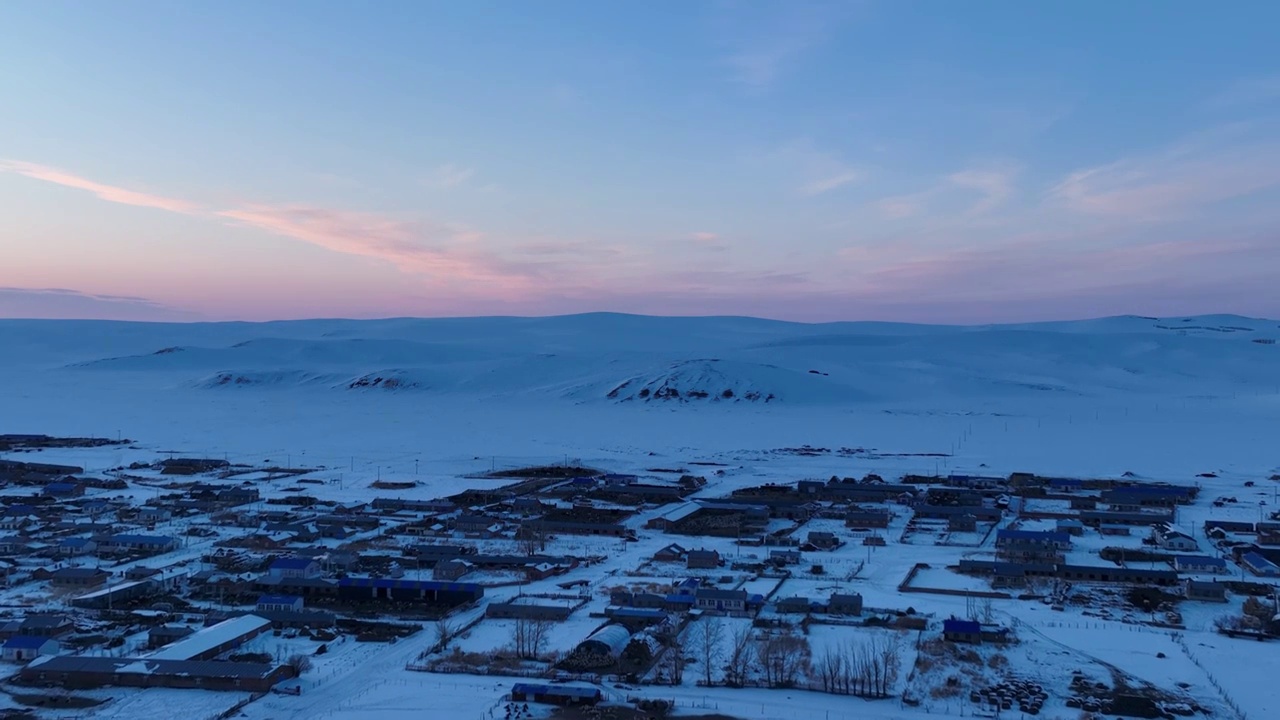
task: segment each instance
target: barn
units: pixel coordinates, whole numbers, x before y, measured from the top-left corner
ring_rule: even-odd
[[[410,580],[386,578],[344,578],[338,581],[338,594],[340,599],[352,602],[421,602],[434,605],[455,606],[478,602],[484,595],[484,587],[480,584],[437,581]]]

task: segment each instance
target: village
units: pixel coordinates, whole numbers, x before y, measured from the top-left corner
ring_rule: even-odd
[[[15,713],[56,712],[120,702],[120,689],[191,691],[211,718],[269,703],[303,703],[346,665],[386,647],[398,673],[499,678],[503,700],[483,712],[542,706],[626,706],[652,717],[674,709],[667,688],[799,690],[889,702],[898,711],[1021,717],[1087,712],[1117,717],[1173,717],[1233,710],[1231,693],[1155,683],[1101,661],[1069,657],[1073,670],[1035,674],[1058,629],[1082,623],[1143,633],[1177,644],[1187,631],[1208,630],[1224,642],[1255,646],[1280,637],[1275,585],[1280,579],[1280,516],[1272,509],[1280,476],[1227,481],[1208,474],[1186,483],[1154,479],[1045,477],[1029,472],[771,479],[731,478],[731,466],[715,462],[617,471],[565,463],[503,469],[458,479],[455,492],[437,495],[410,478],[335,478],[332,469],[242,462],[137,449],[130,441],[1,435],[0,646]],[[137,462],[97,470],[45,460],[108,447],[136,449]]]

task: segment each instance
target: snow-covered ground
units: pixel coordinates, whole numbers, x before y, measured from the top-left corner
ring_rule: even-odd
[[[954,328],[875,324],[798,325],[737,318],[669,319],[598,315],[541,319],[410,320],[166,325],[0,320],[0,432],[132,438],[134,445],[18,454],[17,460],[78,464],[92,473],[173,454],[223,458],[248,465],[316,468],[305,491],[336,501],[367,500],[376,495],[425,498],[503,483],[475,475],[501,468],[568,461],[609,471],[641,473],[674,468],[709,477],[704,498],[749,486],[808,478],[948,472],[1116,477],[1127,471],[1144,478],[1203,485],[1200,503],[1179,512],[1178,524],[1194,531],[1205,518],[1257,520],[1276,502],[1274,437],[1280,422],[1280,346],[1253,341],[1280,336],[1277,322],[1231,317],[1105,320],[1006,327]],[[1028,662],[1043,677],[1060,677],[1093,658],[1160,686],[1184,682],[1212,708],[1235,702],[1253,720],[1276,715],[1275,694],[1264,691],[1272,645],[1229,640],[1208,632],[1225,605],[1188,610],[1184,646],[1163,632],[1098,626],[1100,620],[1026,601],[994,600],[994,616],[1020,625]],[[408,673],[403,667],[429,644],[428,631],[396,644],[352,643],[332,648],[301,681],[301,697],[271,695],[245,708],[249,718],[408,718],[430,707],[443,717],[488,717],[513,679]],[[861,592],[867,608],[907,609],[938,618],[966,612],[966,598],[897,590],[913,564],[927,563],[915,586],[976,589],[980,583],[944,569],[961,557],[991,557],[992,547],[936,545],[938,538],[922,531],[899,543],[906,519],[900,512],[880,549],[850,543],[830,553],[812,553],[775,595],[824,597],[834,590]],[[681,564],[644,563],[668,542],[719,550],[730,562],[768,549],[738,547],[731,539],[679,538],[643,531],[635,544],[600,538],[561,538],[547,551],[605,558],[541,585],[587,579],[593,599],[556,633],[554,649],[568,649],[594,627],[608,587],[687,576]],[[646,688],[641,694],[678,700],[682,710],[710,709],[751,718],[896,718],[924,713],[898,704],[802,692],[695,688],[696,666],[684,688]],[[227,694],[115,690],[99,717],[167,717],[178,706],[193,720],[236,702]],[[510,641],[504,621],[484,620],[457,644],[478,653]],[[1071,561],[1085,560],[1105,546],[1140,547],[1140,539],[1087,534],[1074,542]],[[197,539],[165,558],[165,564],[192,563],[217,538]],[[269,638],[257,648],[276,655],[313,650],[314,643]],[[297,477],[263,481],[261,475],[244,475],[270,497],[296,484]],[[852,629],[827,625],[818,630],[819,645],[841,641]],[[379,491],[370,486],[377,480],[416,483],[411,490]],[[670,508],[647,508],[626,523],[634,529]],[[486,551],[511,552],[513,542],[465,541]],[[90,491],[146,497],[156,491],[134,482],[128,491]],[[958,704],[925,703],[933,717],[947,717]],[[768,594],[775,581],[750,580],[744,589]],[[6,602],[41,602],[38,597],[5,597]],[[823,576],[807,575],[812,563],[824,565]],[[1238,501],[1211,507],[1219,496]],[[1079,713],[1058,705],[1061,718]]]

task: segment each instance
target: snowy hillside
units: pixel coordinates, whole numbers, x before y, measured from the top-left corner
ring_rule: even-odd
[[[10,364],[51,373],[61,381],[87,384],[124,382],[159,390],[185,387],[220,392],[267,388],[330,392],[383,390],[491,398],[521,396],[588,402],[691,404],[699,402],[839,405],[907,401],[937,397],[976,398],[1064,395],[1113,398],[1125,394],[1198,396],[1246,393],[1275,385],[1280,354],[1280,323],[1236,317],[1154,318],[1120,317],[1089,321],[1010,326],[952,327],[876,323],[798,324],[740,318],[665,318],[598,314],[547,318],[412,319],[203,324],[145,324],[78,321],[0,321]]]

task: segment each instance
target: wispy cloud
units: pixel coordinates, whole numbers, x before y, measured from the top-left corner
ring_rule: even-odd
[[[1221,91],[1209,98],[1207,104],[1210,109],[1219,110],[1235,109],[1260,105],[1280,101],[1280,74],[1242,78],[1232,83]]]
[[[730,71],[730,78],[755,92],[766,91],[806,53],[823,44],[848,15],[849,3],[834,3],[799,0],[791,0],[785,3],[729,3],[721,19],[731,50],[722,59]]]
[[[437,188],[455,188],[468,184],[476,176],[476,171],[472,168],[459,166],[454,164],[444,164],[434,169],[428,183]]]
[[[301,204],[280,205],[252,204],[226,209],[206,209],[196,204],[107,185],[67,172],[32,163],[6,161],[0,167],[28,177],[69,187],[88,190],[104,201],[135,206],[155,208],[182,214],[202,216],[304,242],[335,252],[385,261],[404,271],[430,276],[440,281],[468,280],[490,283],[493,289],[508,291],[527,282],[533,273],[533,269],[504,261],[477,248],[478,233],[463,227],[392,218],[380,215]]]
[[[398,220],[378,215],[303,205],[256,205],[242,209],[219,211],[216,215],[246,226],[315,245],[331,251],[385,261],[405,271],[432,276],[440,280],[466,280],[499,283],[505,287],[528,280],[528,274],[516,267],[469,246],[476,238],[474,232],[461,228]]]
[[[0,171],[5,171],[67,187],[87,191],[106,201],[133,206],[166,210],[172,212],[188,214],[199,212],[201,208],[195,204],[184,200],[128,189],[121,187],[97,182],[48,166],[27,162],[12,160],[0,160]]]
[[[978,193],[981,198],[967,210],[972,214],[981,214],[989,212],[1001,206],[1015,193],[1014,181],[1019,169],[1011,164],[964,170],[951,174],[948,178],[949,183],[954,187]]]
[[[1222,201],[1246,196],[1280,185],[1280,142],[1233,137],[1233,132],[1203,134],[1156,154],[1126,158],[1113,163],[1073,171],[1049,190],[1048,199],[1056,204],[1081,213],[1150,222],[1172,219]]]
[[[873,205],[885,219],[902,220],[919,216],[929,211],[931,207],[950,213],[958,212],[971,217],[988,214],[1004,206],[1016,193],[1016,179],[1021,169],[1015,163],[997,162],[963,169],[947,175],[921,191],[887,197],[874,201]],[[976,201],[971,199],[975,193],[979,196]]]
[[[102,319],[144,321],[188,321],[200,318],[196,314],[145,298],[137,297],[87,293],[69,289],[0,287],[0,317],[42,319]]]
[[[848,164],[834,153],[820,149],[810,140],[806,138],[790,141],[772,153],[772,157],[780,164],[786,173],[799,179],[798,192],[803,195],[814,196],[833,191],[860,180],[864,178],[865,172]]]

